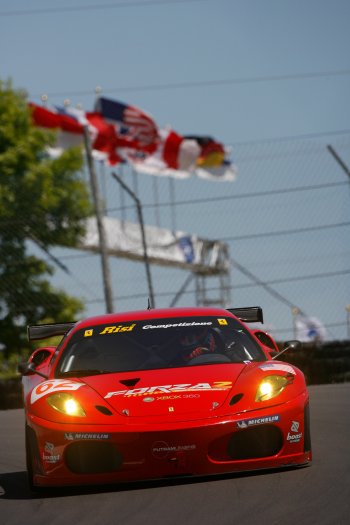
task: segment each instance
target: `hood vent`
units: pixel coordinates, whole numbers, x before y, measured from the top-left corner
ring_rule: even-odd
[[[239,393],[232,397],[229,403],[230,407],[231,406],[235,404],[241,400],[243,396],[243,393]]]
[[[129,388],[130,387],[134,387],[140,380],[140,378],[134,378],[130,379],[120,380],[120,383]]]
[[[114,414],[106,407],[101,405],[96,405],[95,408],[103,414],[106,415],[110,416]]]

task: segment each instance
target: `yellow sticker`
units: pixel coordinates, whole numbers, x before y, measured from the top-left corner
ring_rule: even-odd
[[[84,337],[88,337],[93,335],[93,329],[88,329],[90,330],[85,330],[84,335]]]
[[[119,332],[132,331],[133,329],[136,325],[136,323],[135,323],[131,325],[120,325],[116,326],[116,325],[106,327],[99,333],[102,334],[108,334],[115,333]]]
[[[227,325],[228,323],[226,319],[218,319],[218,323],[221,325]]]

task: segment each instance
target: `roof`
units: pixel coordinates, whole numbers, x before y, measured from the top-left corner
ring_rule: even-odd
[[[152,319],[163,318],[188,317],[195,316],[232,316],[232,314],[227,310],[223,308],[201,307],[188,307],[186,308],[179,308],[149,309],[134,311],[106,314],[85,319],[76,324],[80,329],[95,324],[104,324],[110,322],[123,322]]]

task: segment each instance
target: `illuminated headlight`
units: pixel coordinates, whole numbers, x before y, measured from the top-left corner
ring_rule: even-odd
[[[259,402],[260,401],[265,401],[273,398],[279,395],[284,389],[291,381],[291,378],[285,376],[277,375],[272,375],[270,376],[266,376],[261,382],[259,386],[256,394],[255,401]]]
[[[83,409],[79,403],[75,400],[71,394],[65,393],[59,393],[49,396],[47,399],[48,404],[53,408],[58,411],[66,415],[79,417],[83,417],[86,415]]]

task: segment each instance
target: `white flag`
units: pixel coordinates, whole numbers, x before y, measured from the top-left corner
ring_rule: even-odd
[[[295,318],[296,338],[302,342],[321,342],[326,340],[327,334],[325,327],[319,319],[315,317],[308,317],[299,315]]]

